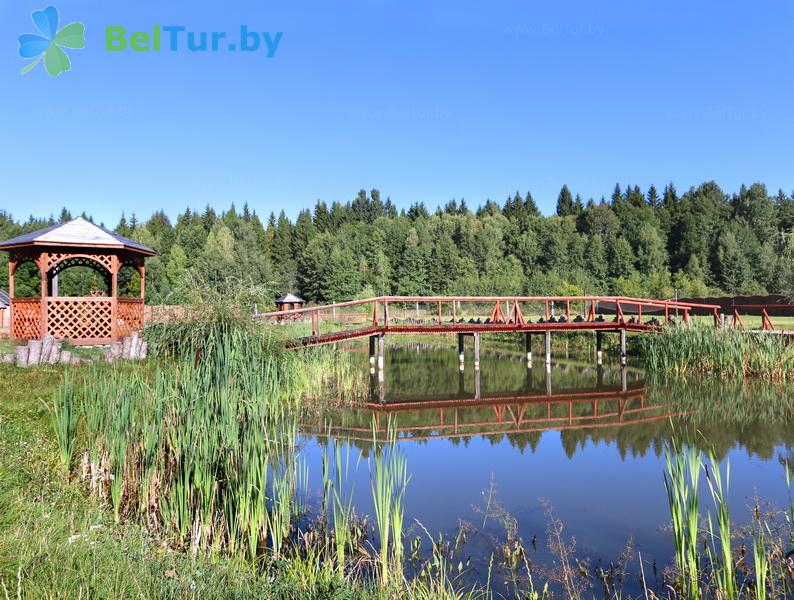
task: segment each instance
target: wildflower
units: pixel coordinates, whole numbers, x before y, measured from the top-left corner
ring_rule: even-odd
[[[57,9],[53,6],[49,6],[42,10],[32,12],[32,20],[42,35],[30,33],[19,35],[19,54],[22,58],[35,59],[21,71],[23,75],[33,69],[43,58],[46,70],[52,77],[71,69],[71,62],[62,47],[73,49],[81,49],[85,47],[84,27],[82,23],[72,23],[58,31],[59,18]]]

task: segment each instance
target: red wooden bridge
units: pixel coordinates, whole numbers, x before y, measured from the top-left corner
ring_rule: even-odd
[[[382,296],[373,298],[291,310],[262,313],[256,317],[292,326],[288,336],[287,346],[292,349],[324,345],[366,337],[375,338],[390,334],[410,335],[443,334],[473,335],[478,346],[479,334],[492,332],[545,333],[548,341],[550,333],[587,331],[600,332],[620,332],[623,344],[626,332],[657,332],[673,319],[680,318],[687,324],[693,315],[708,315],[719,321],[719,305],[613,296],[501,297],[440,296],[436,297],[410,296]]]

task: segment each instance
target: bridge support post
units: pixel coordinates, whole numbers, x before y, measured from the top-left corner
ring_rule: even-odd
[[[544,332],[545,342],[545,362],[547,373],[551,368],[551,331]]]
[[[628,372],[626,367],[625,366],[621,368],[621,389],[623,393],[626,393],[628,388],[628,379],[627,374]]]
[[[458,349],[459,365],[459,369],[462,373],[464,370],[465,361],[464,346],[464,334],[458,334]]]
[[[474,343],[474,367],[475,371],[479,371],[480,367],[480,333],[473,333]]]
[[[532,352],[531,337],[531,333],[527,332],[525,335],[525,346],[527,362],[527,367],[530,368],[532,367]]]
[[[604,368],[602,364],[597,365],[597,389],[599,389],[603,387],[604,374]]]
[[[545,387],[546,395],[551,396],[552,394],[552,380],[550,364],[545,371]]]
[[[376,360],[376,346],[377,336],[369,336],[369,362],[371,371],[374,371]]]
[[[603,343],[603,332],[597,330],[596,335],[596,344],[597,364],[602,366],[603,362],[603,353],[602,349]]]
[[[475,399],[481,399],[481,383],[480,370],[476,368],[474,376]]]
[[[382,372],[384,368],[384,360],[385,338],[385,334],[380,333],[377,337],[378,338],[377,343],[378,348],[377,363],[378,372]]]
[[[382,371],[375,376],[373,369],[370,378],[370,401],[376,401],[382,404],[385,403],[385,383]]]
[[[621,366],[626,366],[626,359],[627,355],[626,350],[626,330],[621,328],[620,333],[620,362]]]

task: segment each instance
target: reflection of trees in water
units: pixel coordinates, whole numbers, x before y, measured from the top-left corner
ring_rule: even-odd
[[[789,448],[794,444],[794,390],[757,382],[734,383],[725,381],[696,380],[687,382],[675,381],[656,381],[647,387],[644,397],[619,395],[598,401],[598,412],[604,415],[642,406],[644,422],[633,424],[629,415],[607,417],[595,424],[587,418],[592,417],[593,403],[586,401],[564,402],[522,402],[517,398],[501,404],[485,399],[479,405],[427,407],[425,401],[390,412],[388,401],[384,406],[337,411],[325,414],[316,423],[330,422],[334,431],[340,436],[351,435],[355,445],[363,451],[371,446],[372,416],[379,415],[381,430],[392,412],[402,436],[415,439],[416,443],[427,443],[426,437],[444,437],[457,446],[469,446],[472,435],[487,440],[494,445],[506,442],[521,452],[536,450],[544,429],[559,429],[563,448],[570,459],[588,444],[613,443],[623,458],[662,454],[665,442],[674,434],[698,446],[710,445],[720,459],[733,448],[741,447],[751,454],[766,460],[777,458],[782,461],[793,456],[789,450],[784,457],[775,455],[775,448],[785,443]],[[514,361],[506,361],[508,366],[496,366],[491,370],[494,377],[503,375],[509,384],[520,379],[527,369]],[[569,384],[555,387],[585,388],[589,380],[576,370],[558,376]],[[412,370],[411,360],[395,360],[396,368],[405,370],[401,377],[410,379],[410,372],[428,372],[422,369]],[[451,368],[440,369],[440,381],[457,380],[456,365],[454,360]],[[426,351],[435,361],[444,360],[444,352]],[[444,388],[442,398],[454,398],[448,388]]]
[[[676,420],[675,426],[678,433],[702,445],[705,438],[721,459],[731,448],[739,446],[751,454],[766,460],[774,458],[776,446],[783,444],[790,445],[794,440],[794,389],[756,381],[733,382],[721,380],[696,379],[687,382],[675,381],[655,381],[648,384],[649,397],[655,402],[665,402],[686,415]]]

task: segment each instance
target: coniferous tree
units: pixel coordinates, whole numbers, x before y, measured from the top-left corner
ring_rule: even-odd
[[[661,200],[656,189],[653,183],[649,188],[647,194],[647,202],[649,206],[655,210],[659,208],[661,204]]]
[[[540,217],[540,212],[534,199],[528,190],[524,201],[525,211],[526,215],[530,217]]]
[[[559,194],[556,207],[556,214],[559,216],[569,216],[575,214],[574,199],[567,185],[563,185]]]
[[[619,205],[623,202],[623,197],[619,183],[616,183],[611,198],[611,202],[613,207]]]

